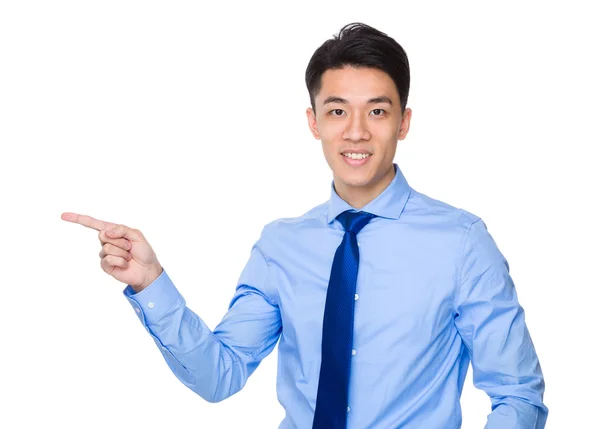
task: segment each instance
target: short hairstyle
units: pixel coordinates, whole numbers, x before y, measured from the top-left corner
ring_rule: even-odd
[[[315,111],[315,96],[319,93],[322,84],[321,77],[329,69],[340,69],[346,66],[376,68],[388,74],[394,82],[398,92],[401,105],[402,114],[406,107],[410,83],[410,74],[408,58],[405,51],[400,44],[386,34],[374,28],[363,23],[356,22],[345,25],[338,34],[327,40],[314,52],[306,68],[305,79],[310,98],[311,106]]]

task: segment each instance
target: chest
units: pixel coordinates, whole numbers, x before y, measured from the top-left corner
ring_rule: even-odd
[[[359,265],[356,288],[354,319],[354,340],[359,344],[372,344],[371,350],[388,350],[401,349],[408,344],[425,346],[445,331],[452,322],[456,271],[456,255],[449,251],[443,240],[420,240],[416,237],[405,234],[390,234],[384,239],[366,234],[358,236],[359,248]],[[323,316],[334,254],[339,242],[338,238],[324,241],[317,247],[307,247],[289,251],[285,263],[280,264],[277,279],[283,328],[282,340],[307,348],[316,353],[320,350]]]

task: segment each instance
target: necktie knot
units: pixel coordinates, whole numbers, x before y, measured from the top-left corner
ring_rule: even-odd
[[[337,218],[342,224],[346,232],[351,232],[357,234],[375,215],[367,212],[361,211],[355,212],[348,210],[338,215]]]

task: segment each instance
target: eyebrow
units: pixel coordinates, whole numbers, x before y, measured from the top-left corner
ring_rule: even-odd
[[[367,99],[367,104],[386,103],[393,106],[392,100],[389,97],[385,96],[377,96],[379,97],[372,98],[368,100]],[[328,103],[334,103],[349,104],[348,100],[342,98],[337,96],[330,96],[325,99],[323,103],[324,105]]]

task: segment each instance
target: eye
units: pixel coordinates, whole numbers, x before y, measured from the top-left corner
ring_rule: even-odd
[[[334,116],[340,116],[345,112],[341,109],[335,109],[331,111],[330,110],[330,114],[332,114]]]
[[[373,108],[372,113],[375,113],[375,116],[383,116],[385,114],[385,110],[381,109],[374,109]]]

